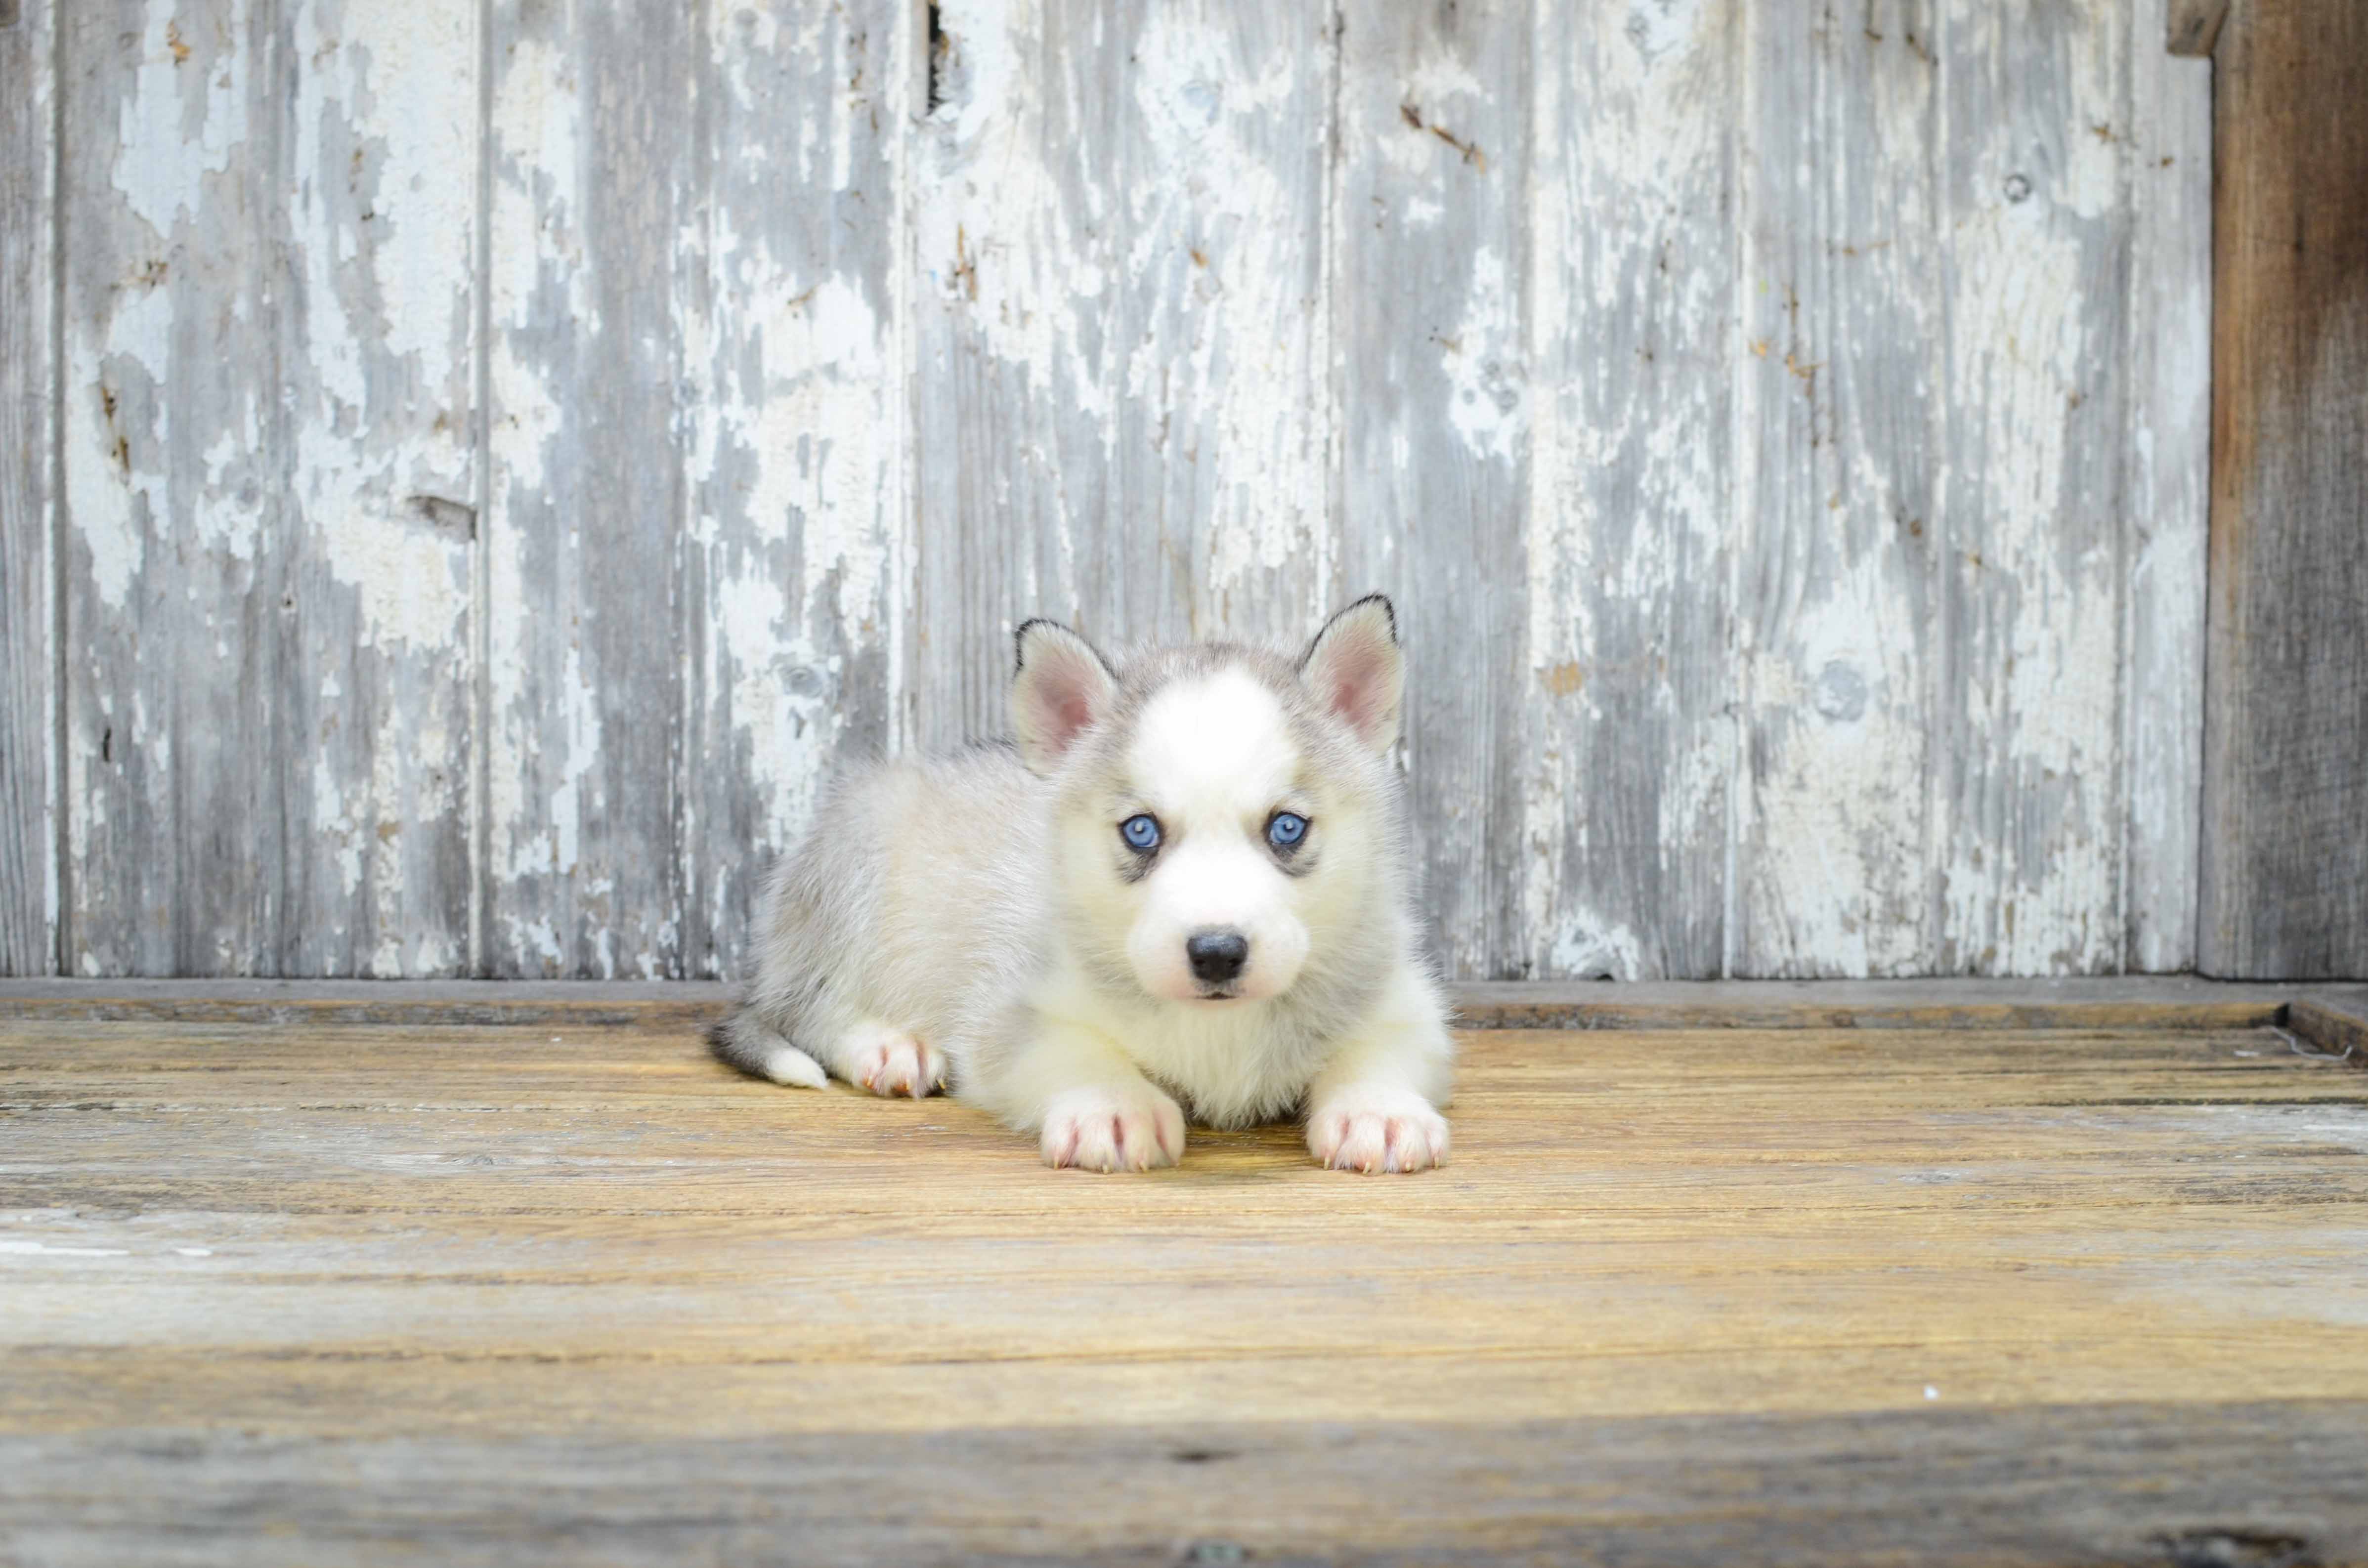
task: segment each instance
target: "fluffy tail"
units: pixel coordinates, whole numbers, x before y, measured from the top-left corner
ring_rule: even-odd
[[[743,1006],[710,1029],[707,1039],[712,1051],[722,1061],[746,1074],[785,1085],[821,1089],[828,1080],[824,1066],[767,1023],[755,1007]]]

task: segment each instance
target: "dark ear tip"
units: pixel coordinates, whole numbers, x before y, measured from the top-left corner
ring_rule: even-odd
[[[1316,639],[1318,642],[1336,626],[1371,607],[1378,607],[1383,616],[1391,643],[1395,646],[1399,640],[1394,605],[1385,594],[1375,592],[1367,595],[1344,607],[1327,620]]]
[[[1048,618],[1037,617],[1022,621],[1015,631],[1013,645],[1014,651],[1015,672],[1025,667],[1025,649],[1032,630],[1042,627],[1058,628],[1059,623]]]
[[[1085,649],[1106,675],[1115,680],[1116,673],[1109,660],[1081,634],[1066,624],[1050,618],[1035,617],[1021,622],[1014,632],[1015,676],[1026,668],[1026,650],[1032,634],[1055,634]]]
[[[1365,596],[1344,607],[1328,619],[1309,643],[1299,663],[1299,668],[1304,673],[1326,642],[1342,623],[1377,606],[1383,615],[1390,644],[1395,649],[1400,646],[1394,606],[1386,595],[1376,592]]]

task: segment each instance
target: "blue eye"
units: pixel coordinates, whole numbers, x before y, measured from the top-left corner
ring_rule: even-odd
[[[1159,825],[1155,817],[1148,814],[1138,814],[1126,820],[1119,825],[1123,839],[1130,847],[1140,853],[1147,853],[1156,848],[1162,837]]]
[[[1295,813],[1284,812],[1276,814],[1268,824],[1267,835],[1269,843],[1278,849],[1289,849],[1297,846],[1304,838],[1308,824],[1304,818]]]

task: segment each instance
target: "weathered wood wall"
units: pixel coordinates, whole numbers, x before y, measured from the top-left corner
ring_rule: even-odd
[[[54,12],[51,0],[0,0],[0,974],[40,974],[54,970],[57,959],[56,676],[54,535],[55,371],[53,216],[55,209]]]
[[[1299,640],[1329,607],[1374,586],[1397,597],[1417,681],[1406,747],[1440,952],[1462,976],[1916,974],[2182,969],[2195,958],[2208,309],[2209,65],[2167,55],[2163,0],[1470,0],[1442,7],[1224,0],[718,0],[633,8],[568,0],[21,0],[5,51],[6,329],[8,677],[0,692],[0,966],[94,973],[714,975],[736,969],[763,859],[795,835],[837,759],[999,729],[1008,629],[1042,611],[1112,642],[1227,631]]]
[[[2368,8],[2345,0],[2235,1],[2216,36],[2222,115],[2216,126],[2216,272],[2223,312],[2215,331],[2206,755],[2200,958],[2215,974],[2368,976]]]

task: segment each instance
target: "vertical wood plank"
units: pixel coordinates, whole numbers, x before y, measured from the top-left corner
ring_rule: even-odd
[[[1632,979],[1717,975],[1725,960],[1725,897],[1734,735],[1726,607],[1733,493],[1735,31],[1736,6],[1706,0],[1667,7],[1581,7],[1543,34],[1536,68],[1531,243],[1535,372],[1527,529],[1529,647],[1520,671],[1529,722],[1507,762],[1524,775],[1520,835],[1523,916],[1511,943],[1535,974]]]
[[[381,17],[360,6],[122,0],[76,10],[64,39],[72,114],[66,202],[67,801],[73,969],[90,973],[438,973],[458,966],[467,888],[456,753],[465,759],[466,532],[467,459],[474,7],[447,0]]]
[[[687,494],[680,295],[693,229],[685,204],[698,117],[712,111],[700,95],[690,29],[676,16],[618,10],[586,1],[501,0],[491,14],[489,494],[485,522],[487,766],[481,966],[493,976],[667,976],[682,971],[682,514]]]
[[[1115,291],[1110,331],[1117,355],[1110,526],[1126,546],[1102,599],[1111,624],[1131,638],[1228,636],[1299,645],[1336,607],[1326,204],[1337,51],[1327,8],[1195,0],[1143,6],[1113,44],[1127,66],[1116,119],[1115,157],[1103,176],[1121,222],[1123,285]]]
[[[928,123],[916,153],[915,211],[918,475],[908,724],[918,744],[934,748],[1003,731],[1010,629],[1035,613],[1069,619],[1101,638],[1117,631],[1108,595],[1111,557],[1122,547],[1109,502],[1110,432],[1117,351],[1108,341],[1109,296],[1123,285],[1123,260],[1102,166],[1112,139],[1113,102],[1126,75],[1110,37],[1127,9],[1049,0],[944,0],[937,6]]]
[[[2124,463],[2132,403],[2123,373],[2128,262],[2129,35],[2126,7],[1947,0],[1936,40],[1943,101],[1936,194],[1948,252],[1941,273],[1946,376],[1938,388],[1940,458],[1946,464],[1936,531],[1937,631],[1928,839],[1934,909],[1929,967],[1941,973],[2084,973],[2120,967],[2123,951],[2121,909]]]
[[[1393,594],[1412,671],[1404,747],[1432,940],[1451,973],[1502,978],[1532,971],[1524,906],[1525,733],[1531,687],[1527,529],[1531,374],[1528,301],[1532,13],[1520,0],[1417,8],[1361,1],[1343,6],[1335,314],[1342,366],[1342,574],[1347,582]]]
[[[1744,720],[1729,972],[1777,976],[1912,974],[1933,963],[1933,921],[1926,864],[1939,570],[1944,321],[1935,283],[1946,257],[1931,166],[1938,152],[1940,71],[1930,6],[1920,0],[1884,0],[1865,9],[1747,2],[1742,67],[1744,253],[1738,288],[1743,342],[1737,369],[1736,639]]]
[[[1861,11],[1754,9],[1748,87],[1755,153],[1744,308],[1748,355],[1739,404],[1758,443],[1746,466],[1742,599],[1751,793],[1738,832],[1743,973],[2089,972],[2124,962],[2125,499],[2130,37],[2118,9],[1902,1]]]
[[[2199,961],[2205,972],[2230,977],[2368,976],[2368,9],[2334,0],[2273,6],[2234,0],[2214,56],[2214,375],[2205,756]]]
[[[2211,297],[2211,65],[2150,48],[2165,25],[2163,0],[2138,0],[2131,28],[2130,309],[2127,314],[2129,424],[2125,767],[2124,968],[2144,971],[2178,971],[2193,966],[2203,734],[2203,654],[2209,473]]]
[[[398,8],[359,0],[293,0],[285,16],[289,72],[271,105],[286,124],[287,238],[281,256],[257,257],[268,271],[286,267],[277,392],[286,446],[281,596],[294,646],[280,676],[288,851],[278,960],[281,973],[395,976],[465,973],[471,892],[468,788],[472,761],[471,574],[475,531],[474,387],[479,27],[478,0],[412,0]]]
[[[1336,593],[1329,539],[1331,415],[1322,214],[1335,53],[1321,7],[1186,6],[960,3],[941,6],[936,87],[916,189],[920,474],[908,724],[924,744],[1003,732],[1010,629],[1033,613],[1064,616],[1104,642],[1159,641],[1224,632],[1301,639]]]
[[[50,0],[21,0],[0,25],[0,82],[9,85],[0,109],[0,975],[37,975],[56,971],[59,903],[55,778],[57,694],[53,483],[55,447],[54,237],[56,85],[53,75],[56,17]]]
[[[709,0],[700,14],[699,99],[680,328],[692,411],[684,554],[683,969],[705,976],[739,971],[764,863],[803,832],[820,785],[837,760],[888,749],[909,504],[901,185],[905,119],[913,109],[912,6],[894,0],[759,6],[742,0]]]
[[[1236,633],[1296,640],[1339,598],[1379,585],[1397,596],[1416,676],[1406,748],[1440,951],[1464,975],[2019,972],[2180,967],[2195,954],[2199,792],[2204,68],[2159,56],[2166,9],[1880,0],[1860,8],[1691,0],[1544,18],[1516,0],[1427,11],[955,0],[939,10],[934,83],[914,6],[703,0],[684,20],[514,0],[385,7],[346,0],[111,0],[67,18],[62,530],[40,525],[49,373],[42,158],[8,161],[0,356],[24,437],[0,457],[9,667],[0,710],[0,967],[54,961],[58,823],[64,823],[69,965],[96,972],[438,973],[472,965],[500,974],[729,973],[745,946],[752,880],[846,755],[1001,731],[1009,626],[1049,611],[1107,641]],[[2345,737],[2367,657],[2319,636],[2358,608],[2340,541],[2274,521],[2294,494],[2356,501],[2360,392],[2340,324],[2286,298],[2357,249],[2325,206],[2254,194],[2245,244],[2306,240],[2237,353],[2257,387],[2318,386],[2300,439],[2221,433],[2254,487],[2218,539],[2207,928],[2225,963],[2361,967]],[[54,763],[51,588],[66,580],[63,761]],[[39,93],[11,101],[0,135],[47,136]],[[0,41],[46,69],[34,4]],[[2303,915],[2256,912],[2261,884],[2302,888]],[[481,243],[492,337],[474,336]]]
[[[65,18],[67,78],[65,492],[69,520],[67,801],[73,971],[92,975],[275,972],[286,778],[279,767],[287,636],[272,542],[282,536],[275,368],[277,302],[259,260],[277,234],[284,193],[269,89],[282,61],[267,8],[235,0],[189,6],[121,0],[77,8]]]

